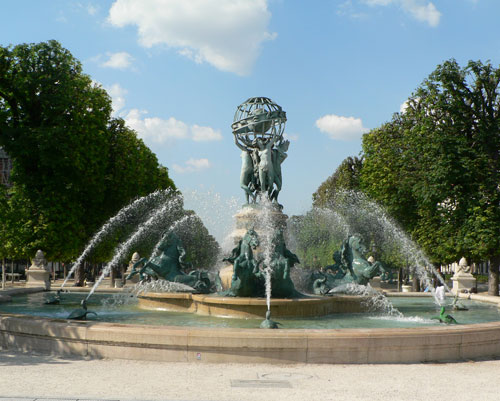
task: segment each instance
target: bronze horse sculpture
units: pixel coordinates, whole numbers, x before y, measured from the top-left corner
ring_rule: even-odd
[[[359,234],[350,235],[344,240],[340,251],[334,252],[334,258],[335,264],[325,267],[322,272],[312,275],[312,284],[313,290],[316,294],[321,295],[326,294],[330,290],[341,285],[352,283],[363,285],[368,284],[371,279],[379,274],[383,275],[389,273],[381,262],[377,261],[371,264],[364,256],[366,249]],[[334,274],[328,272],[330,269]]]
[[[221,293],[220,295],[245,297],[254,296],[264,296],[264,278],[259,268],[260,261],[257,261],[254,257],[253,252],[260,244],[257,234],[254,229],[249,229],[233,250],[231,256],[222,260],[233,264],[233,272],[230,289]]]
[[[148,259],[144,257],[134,264],[131,273],[125,278],[130,280],[134,275],[139,274],[141,281],[147,279],[160,277],[168,281],[180,283],[190,286],[198,292],[202,293],[206,293],[210,292],[211,283],[207,273],[199,270],[193,270],[187,274],[180,269],[192,268],[191,264],[185,261],[186,252],[179,237],[172,231],[164,234],[157,248],[161,253]]]

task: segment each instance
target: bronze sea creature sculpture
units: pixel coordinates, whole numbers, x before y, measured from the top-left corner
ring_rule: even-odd
[[[451,324],[455,324],[459,323],[451,316],[452,315],[446,314],[445,308],[443,305],[440,310],[440,315],[436,317],[432,317],[431,319],[435,320],[439,320],[440,323]]]
[[[87,316],[87,315],[92,314],[96,316],[97,316],[97,313],[93,311],[89,311],[87,308],[86,301],[85,299],[81,301],[81,308],[76,309],[70,313],[70,314],[67,318],[67,319],[78,320],[86,320]]]
[[[182,270],[192,267],[190,263],[186,262],[186,252],[180,239],[172,230],[163,235],[162,239],[158,246],[159,255],[151,257],[150,259],[142,258],[133,265],[132,270],[126,279],[131,279],[134,275],[139,274],[141,281],[150,278],[154,279],[158,277],[162,278],[168,281],[175,282],[187,285],[193,288],[197,293],[210,293],[211,283],[207,272],[199,270],[193,270],[186,274]]]
[[[271,320],[271,314],[270,310],[267,310],[266,313],[266,319],[261,323],[260,328],[267,329],[276,329],[280,328],[277,326],[281,325],[281,323]]]
[[[53,294],[49,295],[44,304],[49,305],[55,305],[60,303],[61,298],[60,296],[61,290],[59,290],[55,293],[57,294]]]

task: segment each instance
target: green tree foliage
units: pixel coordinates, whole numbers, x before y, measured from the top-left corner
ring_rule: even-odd
[[[48,258],[67,260],[75,257],[89,238],[106,220],[134,197],[146,194],[157,188],[175,187],[165,168],[159,165],[155,156],[131,130],[125,127],[123,121],[111,119],[111,101],[105,91],[82,72],[81,64],[55,40],[36,44],[24,44],[13,47],[0,47],[0,144],[14,160],[12,175],[13,187],[4,194],[0,203],[0,213],[5,226],[1,235],[11,257],[25,257],[33,254],[37,248],[45,249]]]
[[[303,267],[314,268],[333,264],[333,252],[339,249],[342,242],[342,235],[338,231],[338,227],[332,224],[332,220],[328,210],[317,209],[313,209],[302,216],[292,216],[289,220],[287,225],[290,239],[289,244],[299,258]]]
[[[186,219],[185,223],[179,228],[178,232],[186,251],[187,260],[190,261],[195,269],[202,269],[209,270],[217,264],[220,249],[219,245],[215,239],[208,231],[199,217],[195,215],[193,211],[189,210],[185,212]]]
[[[453,59],[438,66],[408,100],[408,106],[404,113],[395,115],[392,121],[364,136],[363,145],[365,161],[361,176],[362,187],[372,196],[388,207],[389,211],[399,220],[435,262],[453,262],[464,256],[473,261],[492,260],[493,285],[490,289],[498,295],[498,266],[500,251],[500,239],[498,228],[500,224],[500,99],[499,95],[500,71],[487,64],[471,61],[463,69]]]
[[[362,158],[354,157],[347,157],[338,167],[332,176],[328,177],[318,188],[316,192],[312,194],[313,200],[313,206],[318,207],[324,207],[335,204],[337,196],[347,190],[358,190],[360,186],[360,175],[363,164]]]

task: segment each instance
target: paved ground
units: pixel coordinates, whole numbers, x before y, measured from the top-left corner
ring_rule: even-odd
[[[80,358],[66,358],[27,354],[9,351],[0,351],[0,401],[43,400],[103,400],[236,401],[273,400],[302,401],[349,400],[396,401],[437,399],[441,401],[479,400],[486,401],[500,399],[500,393],[497,386],[500,378],[500,360],[434,364],[382,365],[263,365],[172,363],[114,360],[92,360]]]

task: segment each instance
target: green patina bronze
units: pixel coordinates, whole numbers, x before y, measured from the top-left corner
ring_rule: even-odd
[[[219,295],[239,297],[265,297],[266,266],[263,257],[254,258],[254,251],[260,244],[259,238],[255,230],[249,229],[233,250],[231,256],[222,260],[233,263],[233,272],[230,289],[222,292]],[[289,251],[286,247],[282,230],[276,230],[269,245],[269,266],[271,281],[271,297],[276,298],[299,298],[304,296],[296,290],[290,275],[290,270],[296,263],[300,263],[296,255]]]
[[[457,292],[452,303],[452,310],[463,311],[467,311],[468,309],[467,307],[460,302],[459,301],[459,293]]]
[[[86,301],[85,299],[81,301],[81,308],[76,308],[78,309],[73,310],[67,318],[67,319],[76,320],[86,320],[87,316],[87,315],[92,314],[96,316],[97,316],[97,312],[89,311],[87,308]]]
[[[199,270],[193,270],[187,274],[182,271],[182,269],[187,269],[192,267],[190,263],[185,261],[186,252],[179,237],[173,231],[169,231],[162,239],[157,248],[160,252],[160,254],[149,259],[143,258],[134,264],[131,272],[125,279],[129,279],[138,274],[141,280],[162,278],[168,281],[181,283],[190,286],[200,293],[210,293],[211,283],[207,273]]]
[[[344,284],[354,283],[362,285],[366,285],[374,277],[379,274],[384,275],[388,275],[388,271],[381,262],[377,261],[371,264],[364,256],[366,249],[360,236],[356,234],[350,235],[344,240],[340,251],[334,252],[333,257],[335,264],[324,267],[323,272],[316,272],[311,275],[311,283],[314,293],[318,295],[324,295],[334,288]]]
[[[257,261],[254,257],[254,250],[261,244],[257,234],[254,229],[249,229],[233,250],[231,256],[222,260],[233,264],[233,272],[230,289],[226,291],[221,292],[221,295],[239,297],[263,297],[265,293],[264,277],[259,268],[261,261]]]
[[[451,324],[455,324],[459,323],[451,316],[452,315],[446,314],[445,308],[443,305],[440,309],[440,315],[436,317],[433,317],[430,319],[439,320],[440,323]]]
[[[278,205],[278,195],[282,187],[281,165],[286,158],[289,145],[289,141],[284,140],[283,136],[286,119],[286,114],[281,107],[268,98],[262,97],[257,97],[249,99],[238,107],[234,117],[232,128],[236,146],[241,149],[242,164],[240,178],[240,187],[244,190],[247,204],[256,203],[258,198],[264,195]]]
[[[281,324],[281,323],[273,321],[271,318],[271,311],[269,310],[266,311],[266,316],[265,320],[261,322],[260,327],[260,328],[267,329],[278,329]]]
[[[274,234],[271,242],[270,263],[271,273],[271,293],[273,298],[300,298],[304,296],[296,290],[290,275],[290,269],[296,264],[300,263],[298,257],[286,248],[283,232],[281,229],[277,229]]]

